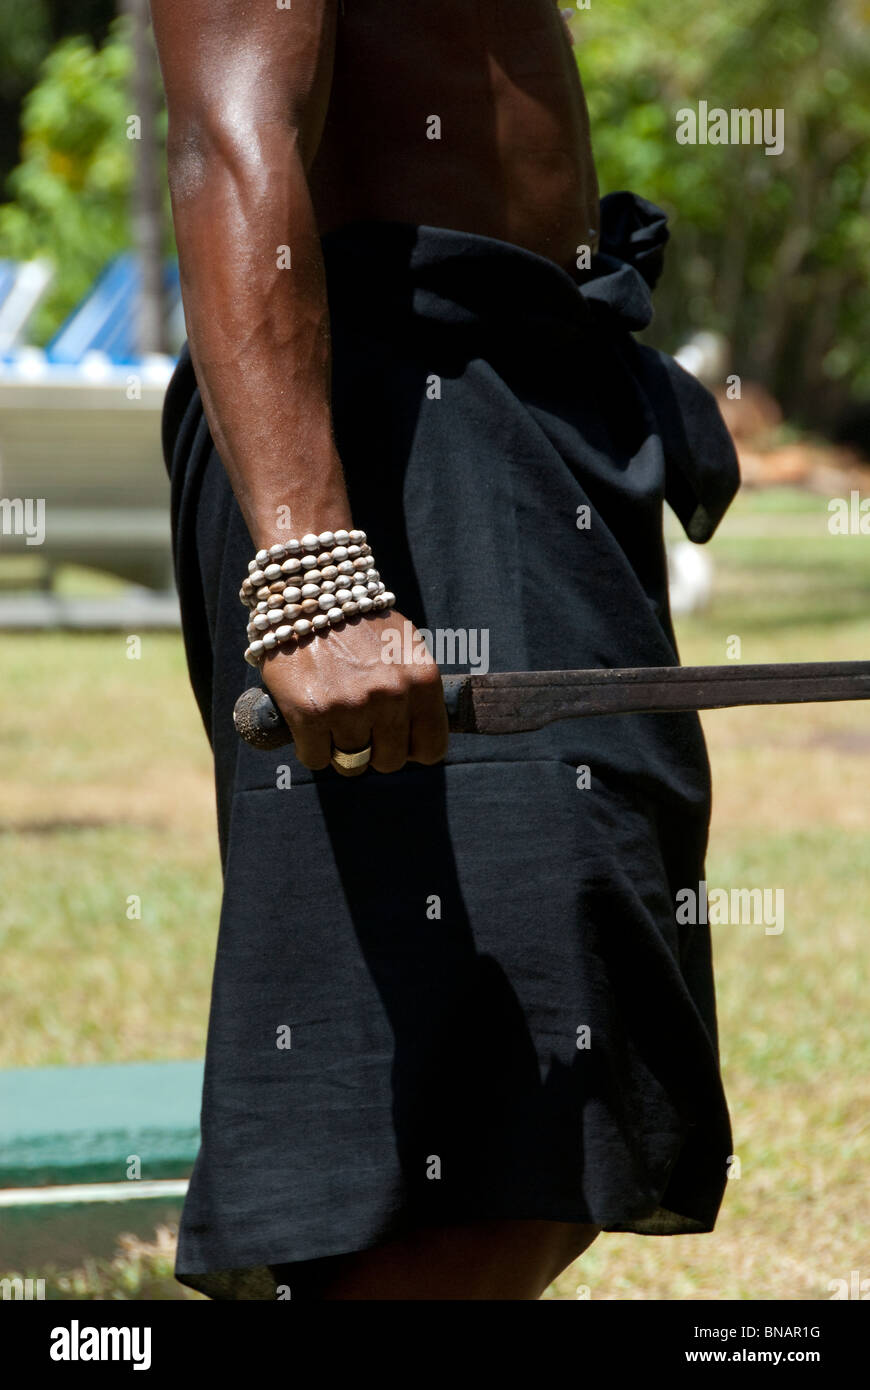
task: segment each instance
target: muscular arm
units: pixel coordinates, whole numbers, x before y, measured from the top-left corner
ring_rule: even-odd
[[[323,263],[306,175],[320,140],[330,95],[337,0],[297,0],[285,10],[265,0],[152,0],[152,15],[169,111],[168,168],[190,349],[209,426],[256,546],[267,546],[289,535],[276,527],[279,505],[290,505],[290,535],[351,524],[346,493],[332,434],[329,401],[329,334]]]
[[[329,326],[324,270],[307,174],[319,144],[329,103],[338,0],[296,0],[284,10],[272,0],[152,0],[152,15],[169,111],[168,166],[189,343],[208,425],[257,549],[288,538],[280,508],[290,506],[290,535],[354,525],[331,427]],[[322,638],[302,639],[294,649],[269,652],[262,675],[293,732],[297,755],[309,768],[327,767],[333,745],[348,752],[372,744],[371,767],[384,772],[399,770],[408,757],[427,764],[441,760],[447,749],[447,723],[437,668],[432,661],[408,666],[383,662],[385,628],[405,622],[396,611],[352,620]]]

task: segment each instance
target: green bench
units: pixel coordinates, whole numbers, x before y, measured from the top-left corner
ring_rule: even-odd
[[[47,1265],[70,1267],[89,1257],[111,1256],[122,1232],[149,1238],[160,1222],[177,1221],[199,1142],[199,1119],[203,1062],[163,1062],[0,1071],[0,1272],[38,1272]]]

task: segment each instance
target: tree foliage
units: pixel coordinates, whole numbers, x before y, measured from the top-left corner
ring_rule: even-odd
[[[18,124],[21,102],[37,79],[40,64],[53,46],[64,36],[85,33],[102,42],[115,13],[115,0],[28,0],[17,4],[12,0],[1,0],[0,5],[0,185],[17,161],[19,134]]]
[[[817,424],[832,420],[850,395],[870,397],[870,356],[867,352],[867,326],[870,319],[870,7],[865,0],[734,0],[707,7],[688,0],[593,0],[574,20],[578,57],[587,91],[602,192],[629,187],[660,204],[670,214],[672,237],[658,299],[657,340],[673,348],[693,329],[714,328],[725,334],[732,347],[734,370],[765,382],[792,415]],[[785,146],[782,154],[768,156],[761,145],[679,145],[675,139],[677,111],[701,102],[713,107],[784,110]]]
[[[130,244],[130,194],[136,141],[129,138],[131,56],[124,21],[118,20],[102,47],[85,37],[69,37],[56,45],[42,64],[38,82],[26,98],[22,112],[21,161],[6,183],[12,200],[0,206],[0,256],[17,258],[44,256],[53,261],[58,270],[51,290],[37,313],[33,327],[34,341],[44,341],[87,291],[109,258]]]

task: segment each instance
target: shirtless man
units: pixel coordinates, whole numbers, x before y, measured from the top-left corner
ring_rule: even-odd
[[[190,350],[209,428],[255,547],[266,548],[287,538],[277,519],[289,505],[294,535],[367,523],[352,517],[331,421],[329,320],[320,237],[358,220],[399,222],[471,233],[524,248],[576,276],[577,247],[597,245],[599,202],[585,102],[565,21],[553,0],[291,0],[152,0],[152,15],[169,109],[168,166]],[[384,664],[382,631],[402,616],[385,612],[266,660],[261,674],[292,730],[297,758],[310,769],[328,768],[333,750],[371,749],[371,768],[393,774],[410,761],[434,766],[447,754],[447,727],[435,662]],[[599,1227],[566,1221],[491,1220],[429,1230],[334,1261],[321,1296],[336,1299],[535,1298],[594,1239]],[[293,270],[277,267],[281,248],[289,248]]]
[[[353,526],[330,423],[328,319],[319,236],[335,227],[364,217],[445,226],[511,241],[569,268],[597,225],[598,195],[585,103],[566,29],[553,0],[293,0],[292,8],[230,0],[152,0],[152,15],[169,110],[168,168],[190,346],[211,431],[256,546],[266,548],[287,536],[276,527],[280,506],[290,505],[296,536],[323,524]],[[435,664],[384,665],[380,632],[395,614],[360,623],[341,640],[316,643],[268,662],[263,676],[293,731],[297,756],[312,769],[329,765],[331,745],[350,751],[371,742],[373,768],[390,773],[410,759],[432,764],[446,756],[446,721]],[[594,1229],[543,1222],[504,1222],[421,1237],[416,1244],[360,1254],[329,1295],[336,1297],[536,1297],[594,1236]],[[293,273],[276,269],[276,247],[291,245]],[[440,118],[441,139],[426,139],[427,120]]]

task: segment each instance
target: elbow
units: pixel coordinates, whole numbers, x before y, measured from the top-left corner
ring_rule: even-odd
[[[207,179],[209,163],[213,158],[199,128],[191,122],[180,131],[174,130],[171,125],[167,141],[167,176],[173,204],[178,205],[185,203],[201,191]]]
[[[299,155],[302,142],[300,131],[293,123],[271,121],[258,126],[249,122],[237,122],[228,117],[215,116],[203,119],[190,119],[180,125],[171,123],[167,141],[167,176],[174,205],[178,206],[196,199],[213,183],[229,181],[254,189],[260,184],[266,185],[277,168],[288,174]]]

